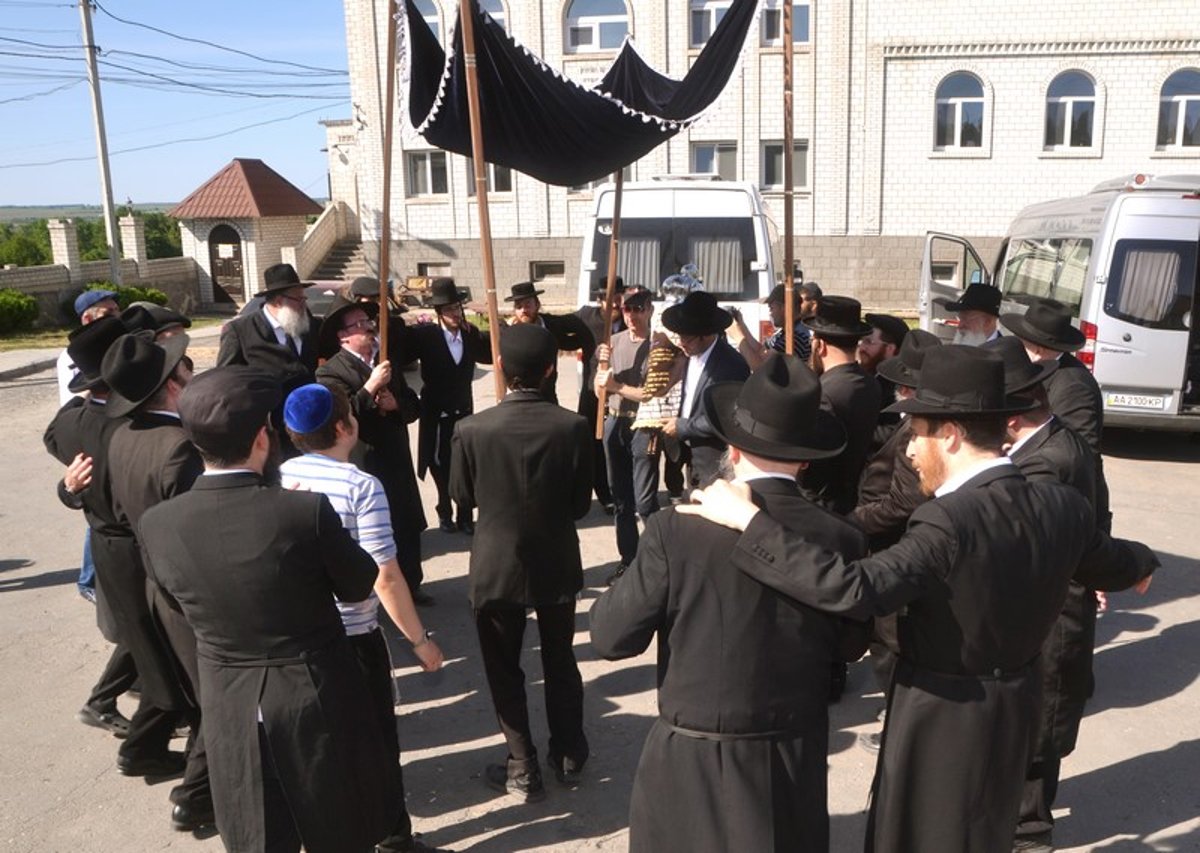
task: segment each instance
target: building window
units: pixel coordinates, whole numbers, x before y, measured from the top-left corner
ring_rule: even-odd
[[[442,262],[418,262],[418,275],[429,278],[448,277],[452,277],[452,269],[450,263]]]
[[[422,18],[429,27],[436,39],[441,43],[441,35],[439,13],[435,0],[414,0],[414,5]]]
[[[501,0],[482,0],[479,4],[482,10],[488,14],[494,21],[507,31],[508,27],[507,22],[506,12]]]
[[[604,184],[612,182],[612,176],[610,175],[586,183],[569,187],[569,192],[588,192]],[[634,181],[634,171],[632,163],[625,166],[622,170],[622,176],[624,181]]]
[[[1049,150],[1092,146],[1094,121],[1096,107],[1095,86],[1090,76],[1078,71],[1068,71],[1057,76],[1051,83],[1047,92],[1044,148]]]
[[[1200,146],[1200,71],[1193,69],[1183,69],[1172,74],[1166,81],[1161,89],[1157,141],[1158,148]]]
[[[761,25],[761,45],[766,46],[783,46],[783,4],[777,0],[769,0],[762,12]],[[810,40],[810,2],[797,2],[792,5],[793,12],[792,21],[792,44],[808,44]]]
[[[704,142],[702,143],[693,143],[691,147],[691,172],[698,174],[715,174],[726,180],[735,180],[737,176],[736,160],[737,156],[737,146],[735,142]]]
[[[567,8],[565,47],[566,53],[583,53],[620,49],[629,30],[628,10],[623,0],[573,0]]]
[[[565,284],[566,279],[565,272],[565,261],[532,261],[530,265],[530,278],[534,283],[553,284]]]
[[[762,168],[761,187],[766,190],[782,190],[784,186],[784,162],[783,158],[784,146],[783,141],[763,142],[762,153]],[[808,148],[808,140],[793,140],[793,156],[792,160],[793,178],[793,188],[803,189],[808,187],[808,170],[807,166]]]
[[[944,79],[939,85],[936,92],[936,117],[935,148],[939,150],[981,147],[983,138],[984,104],[983,86],[979,79],[967,72],[955,72]]]
[[[408,179],[408,195],[414,196],[444,194],[448,193],[446,153],[441,151],[423,151],[407,153]]]
[[[512,193],[512,171],[509,167],[488,163],[486,171],[488,193]],[[468,195],[475,196],[475,176],[473,158],[466,158],[467,171],[466,171]]]
[[[702,47],[712,35],[716,28],[730,8],[732,0],[691,0],[689,8],[689,18],[690,46],[694,48]]]

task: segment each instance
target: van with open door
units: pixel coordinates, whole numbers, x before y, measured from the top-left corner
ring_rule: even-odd
[[[1077,356],[1091,369],[1103,392],[1105,425],[1200,432],[1200,340],[1195,321],[1200,243],[1200,175],[1154,176],[1140,174],[1104,182],[1084,196],[1044,202],[1025,208],[1013,221],[991,271],[968,241],[950,234],[929,232],[926,237],[918,305],[922,327],[948,340],[954,336],[956,318],[942,307],[938,297],[957,298],[969,284],[981,281],[999,287],[1003,295],[1001,312],[1023,312],[1032,298],[1049,297],[1069,305],[1087,342]]]

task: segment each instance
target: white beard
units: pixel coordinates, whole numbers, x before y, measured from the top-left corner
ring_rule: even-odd
[[[969,346],[980,346],[988,340],[988,335],[982,332],[970,331],[959,328],[955,334],[952,343]]]
[[[310,327],[310,320],[307,311],[298,311],[289,304],[284,303],[278,306],[275,318],[288,336],[298,341],[302,339],[308,332]]]

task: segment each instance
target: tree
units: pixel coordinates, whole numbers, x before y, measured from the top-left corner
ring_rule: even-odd
[[[148,258],[153,259],[157,258],[178,257],[182,255],[181,239],[178,220],[159,212],[152,212],[144,215],[146,245]]]
[[[18,224],[8,223],[0,224],[0,265],[14,264],[18,266],[32,266],[52,264],[52,256],[46,219]]]

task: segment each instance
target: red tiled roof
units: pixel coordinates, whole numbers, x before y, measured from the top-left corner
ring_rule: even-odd
[[[178,219],[229,218],[253,218],[320,214],[323,208],[260,160],[236,158],[170,211],[169,215]]]

